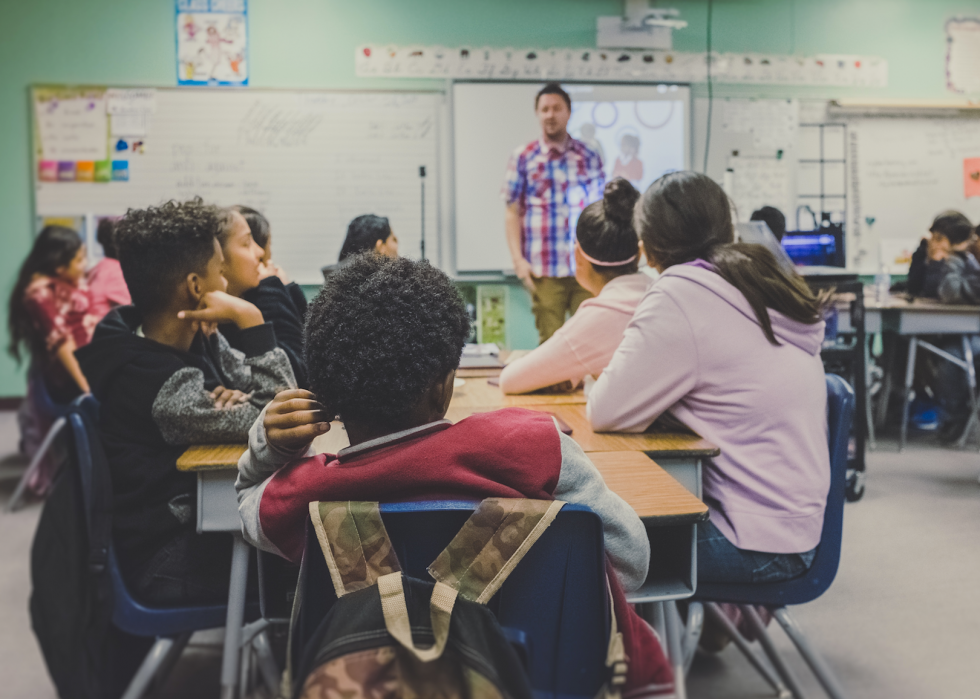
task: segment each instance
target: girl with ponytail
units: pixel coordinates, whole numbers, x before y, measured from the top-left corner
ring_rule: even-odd
[[[651,282],[651,277],[638,272],[640,254],[639,241],[633,223],[633,210],[640,194],[626,179],[614,179],[606,185],[603,199],[586,207],[579,218],[576,230],[575,258],[576,280],[595,297],[582,302],[577,311],[554,335],[528,355],[508,365],[500,376],[500,388],[506,393],[524,393],[552,386],[575,387],[587,376],[598,376],[610,361],[636,308]]]
[[[641,432],[666,412],[720,448],[721,455],[705,464],[703,479],[704,500],[710,507],[710,521],[698,525],[698,573],[700,581],[752,583],[792,578],[807,571],[819,542],[830,479],[824,371],[819,354],[824,332],[820,301],[796,274],[783,272],[773,255],[763,246],[735,243],[729,200],[719,185],[706,176],[692,172],[674,172],[656,180],[638,202],[634,219],[649,261],[662,274],[638,306],[620,347],[589,395],[588,412],[594,430]]]

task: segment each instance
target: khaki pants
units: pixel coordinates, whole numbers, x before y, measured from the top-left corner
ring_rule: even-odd
[[[566,314],[573,315],[582,301],[592,297],[591,293],[578,284],[574,277],[543,277],[534,279],[535,290],[532,294],[532,308],[541,344],[550,338],[565,322]]]

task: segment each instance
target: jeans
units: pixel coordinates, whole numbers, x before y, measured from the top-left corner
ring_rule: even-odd
[[[739,549],[727,539],[713,523],[706,521],[698,524],[697,534],[698,538],[697,559],[698,581],[709,583],[762,583],[788,580],[802,575],[811,567],[817,549],[797,554],[776,554]]]
[[[948,422],[958,420],[966,420],[969,414],[969,391],[966,373],[964,369],[944,359],[934,357],[937,364],[935,392],[936,397],[943,414],[943,421]],[[962,340],[958,337],[938,344],[941,349],[962,360],[964,356]],[[980,357],[980,336],[969,336],[969,340],[975,359]]]

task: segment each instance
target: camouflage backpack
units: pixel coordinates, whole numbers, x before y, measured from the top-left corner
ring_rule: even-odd
[[[375,502],[311,502],[310,515],[338,598],[305,647],[297,672],[287,669],[284,695],[302,699],[352,699],[360,697],[458,699],[531,699],[532,692],[522,664],[486,604],[563,507],[563,502],[490,498],[482,502],[446,548],[427,569],[435,583],[404,576]],[[614,628],[610,648],[623,647]]]

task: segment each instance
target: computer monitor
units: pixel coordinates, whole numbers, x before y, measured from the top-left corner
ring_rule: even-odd
[[[787,232],[781,242],[788,255],[797,266],[815,266],[846,267],[843,237],[843,227],[839,224],[830,224],[812,231]]]

